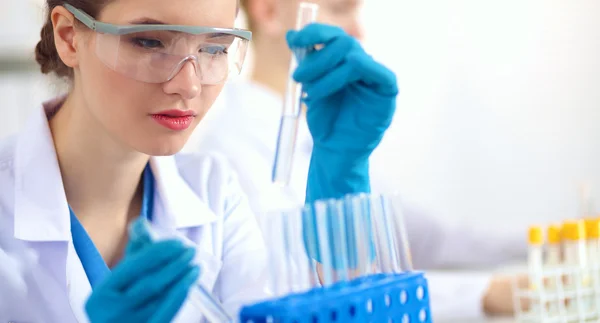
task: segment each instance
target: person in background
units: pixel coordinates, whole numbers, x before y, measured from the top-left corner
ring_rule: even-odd
[[[242,0],[241,5],[245,12],[248,26],[253,33],[253,64],[250,71],[250,80],[239,80],[226,85],[214,109],[192,136],[185,149],[191,151],[216,151],[226,156],[236,169],[242,186],[249,197],[250,204],[257,215],[263,214],[274,208],[277,201],[273,199],[275,188],[271,182],[271,176],[281,115],[282,101],[286,88],[291,54],[286,44],[285,32],[294,26],[299,0]],[[435,318],[468,317],[510,314],[513,310],[510,277],[490,274],[491,268],[507,263],[524,259],[527,250],[523,232],[519,231],[507,234],[473,228],[467,224],[455,223],[451,225],[442,223],[422,209],[407,203],[404,212],[414,268],[430,270],[427,274],[430,285],[433,314]],[[364,36],[359,17],[362,0],[312,0],[319,5],[318,21],[338,26],[360,41]],[[306,181],[313,144],[304,115],[301,119],[294,162],[294,169],[289,188],[296,201],[302,203],[305,198]],[[385,169],[371,169],[371,179],[394,180],[385,176]],[[439,269],[453,269],[452,272],[440,272]],[[470,272],[456,273],[456,269]]]

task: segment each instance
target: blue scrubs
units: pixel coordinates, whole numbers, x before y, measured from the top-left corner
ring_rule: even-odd
[[[70,206],[69,205],[72,238],[75,251],[80,259],[92,289],[110,272],[110,270],[98,251],[93,242],[81,224],[78,220]],[[144,170],[143,175],[143,195],[142,206],[140,216],[147,218],[150,222],[152,220],[154,193],[154,179],[149,163]]]

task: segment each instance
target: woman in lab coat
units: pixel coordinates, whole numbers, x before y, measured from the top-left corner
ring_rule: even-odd
[[[193,135],[186,148],[190,150],[217,151],[228,157],[240,175],[240,183],[249,196],[249,201],[256,214],[260,215],[275,207],[273,197],[277,190],[271,183],[271,175],[281,114],[282,100],[287,82],[290,56],[285,44],[285,31],[293,27],[296,1],[245,0],[241,2],[249,26],[253,33],[253,62],[250,80],[233,82],[227,85],[214,108]],[[407,205],[404,214],[415,268],[421,269],[433,269],[428,275],[434,317],[443,319],[479,317],[486,314],[506,314],[512,311],[513,304],[509,277],[491,275],[490,268],[513,261],[524,260],[526,253],[526,242],[521,231],[511,232],[498,232],[471,227],[468,223],[444,223],[412,205]],[[349,34],[359,39],[363,38],[362,27],[358,20],[362,1],[348,0],[315,0],[320,6],[318,17],[320,21],[340,26]],[[304,117],[300,123],[291,182],[291,190],[296,201],[304,201],[307,176],[313,143]],[[385,175],[385,169],[371,167],[372,187],[390,187],[395,179]],[[466,272],[439,272],[434,269],[466,270]],[[247,104],[247,97],[252,97],[252,107]]]
[[[48,17],[36,49],[36,58],[44,73],[53,73],[70,81],[71,92],[43,104],[18,136],[0,142],[0,281],[11,281],[0,286],[0,320],[23,322],[169,322],[176,318],[183,322],[198,321],[199,314],[185,300],[189,289],[197,280],[234,315],[241,305],[267,296],[265,249],[255,217],[227,162],[217,155],[176,155],[217,97],[229,72],[239,72],[250,37],[249,31],[232,29],[237,11],[236,0],[165,0],[48,0]],[[397,89],[394,75],[374,61],[357,45],[349,52],[337,50],[335,40],[351,43],[353,39],[338,28],[318,24],[288,35],[289,46],[326,45],[310,57],[323,68],[304,68],[305,85],[336,75],[323,53],[338,60],[338,67],[353,70],[353,81],[343,79],[337,82],[339,93],[356,96],[367,94],[380,100],[384,117],[363,111],[362,115],[377,122],[379,127],[368,130],[377,139],[385,131],[393,114]],[[149,219],[156,227],[177,232],[193,242],[191,248],[175,240],[148,244],[128,237],[127,228],[135,219]],[[347,114],[352,112],[329,103],[330,95],[319,88],[309,105]],[[355,129],[355,125],[346,125],[345,132]],[[332,162],[318,167],[337,167]]]

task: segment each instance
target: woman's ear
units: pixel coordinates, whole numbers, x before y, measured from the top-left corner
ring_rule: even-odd
[[[67,9],[61,6],[56,6],[51,13],[51,19],[53,27],[53,31],[55,46],[58,54],[60,58],[66,66],[73,68],[78,65],[77,52],[75,40],[75,18]]]

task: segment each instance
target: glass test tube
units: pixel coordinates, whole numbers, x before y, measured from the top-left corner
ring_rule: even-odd
[[[583,289],[589,287],[590,283],[590,277],[586,271],[587,267],[587,256],[585,238],[585,226],[583,221],[568,221],[563,224],[562,232],[564,236],[565,266],[567,269],[565,288],[571,295],[574,295],[572,299],[568,299],[568,303],[567,310],[572,313],[583,313],[585,309],[585,304],[583,301]]]
[[[207,321],[212,323],[233,322],[232,318],[227,313],[220,303],[198,282],[194,286],[190,291],[187,298],[188,302],[200,311]],[[155,231],[147,220],[143,219],[139,219],[130,226],[128,232],[131,239],[142,239],[150,241],[155,241],[159,240],[158,235],[159,233]]]
[[[541,302],[541,297],[538,297],[543,290],[543,248],[544,240],[542,227],[537,226],[533,226],[529,228],[528,241],[528,265],[529,285],[529,289],[533,292],[532,295],[537,295],[531,299],[531,311],[537,314],[541,313],[543,304]]]
[[[561,233],[561,229],[559,225],[550,225],[547,230],[547,241],[548,245],[547,249],[547,253],[545,261],[545,265],[549,268],[553,268],[561,264],[562,260],[561,253],[561,244],[562,240]]]
[[[590,309],[594,309],[594,319],[598,318],[598,312],[600,309],[600,219],[596,218],[589,218],[585,220],[586,234],[587,241],[586,242],[586,247],[588,263],[588,271],[592,281],[593,292]]]
[[[585,220],[587,244],[587,251],[589,263],[588,265],[592,271],[597,271],[600,260],[599,258],[600,248],[599,244],[600,240],[600,219],[591,218]],[[594,276],[595,274],[598,272],[594,272]]]
[[[329,221],[329,211],[328,204],[333,203],[333,201],[315,201],[314,206],[314,212],[316,223],[316,229],[319,252],[321,260],[320,264],[321,266],[321,281],[323,286],[328,286],[334,282],[334,278],[335,266],[330,243],[329,242],[333,240],[329,236],[330,233],[328,219]]]
[[[269,256],[269,262],[271,291],[272,291],[275,297],[289,293],[289,280],[288,275],[290,274],[288,268],[285,239],[284,219],[285,211],[265,214],[264,217],[267,217],[266,222],[267,227],[265,239],[268,246]]]
[[[404,224],[397,199],[384,195],[359,194],[348,195],[341,199],[334,199],[315,201],[310,211],[314,218],[318,243],[315,245],[320,255],[320,261],[319,265],[322,284],[326,286],[336,282],[352,280],[357,277],[377,272],[386,273],[399,273],[412,270],[412,266]]]
[[[309,224],[303,223],[303,217],[306,211],[302,208],[292,208],[288,210],[277,210],[269,212],[263,216],[265,220],[264,236],[269,254],[269,262],[270,278],[269,276],[270,289],[275,297],[280,297],[293,293],[305,291],[317,286],[317,280],[312,259],[310,259],[304,245],[313,246],[317,245],[317,238],[308,235],[305,242],[304,230],[304,226]]]
[[[401,258],[401,253],[398,247],[398,239],[395,231],[394,214],[390,214],[392,210],[389,206],[388,198],[384,196],[376,196],[371,199],[371,213],[374,231],[374,239],[376,242],[377,257],[380,271],[387,273],[398,273],[403,272]]]
[[[368,206],[365,200],[354,196],[347,196],[345,199],[345,205],[347,210],[354,210],[354,215],[350,217],[349,221],[351,226],[349,234],[354,235],[354,243],[350,246],[355,249],[355,253],[351,262],[359,275],[369,274],[372,273],[372,265],[370,261],[372,257],[372,251],[368,242],[371,234],[369,226],[365,225],[365,214],[359,210],[367,210]]]
[[[562,276],[559,267],[562,263],[561,252],[561,244],[562,240],[561,233],[561,229],[559,225],[550,225],[547,230],[547,244],[546,255],[544,265],[547,270],[551,274],[545,285],[548,292],[552,295],[549,306],[549,313],[553,316],[559,314],[562,300],[558,293],[559,281],[562,286]]]
[[[408,233],[405,225],[402,201],[399,194],[392,194],[381,196],[383,212],[386,222],[385,226],[391,228],[387,230],[389,240],[392,245],[391,251],[392,250],[394,258],[394,267],[393,271],[397,273],[402,272],[408,272],[413,270],[412,259],[408,237]]]
[[[308,52],[313,49],[307,48],[298,48],[293,50],[289,68],[289,73],[283,107],[275,157],[272,174],[272,181],[286,187],[290,180],[300,115],[302,110],[302,104],[303,92],[301,84],[294,81],[292,76],[298,65],[298,62],[302,60]],[[311,23],[316,21],[317,13],[319,8],[317,4],[311,3],[301,2],[299,6],[296,23],[296,29],[299,30]]]

